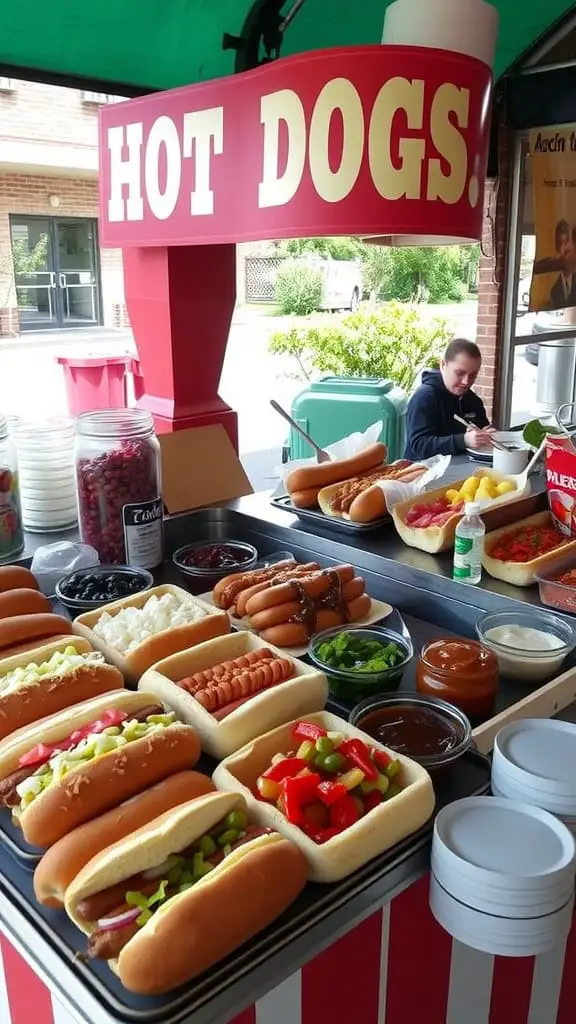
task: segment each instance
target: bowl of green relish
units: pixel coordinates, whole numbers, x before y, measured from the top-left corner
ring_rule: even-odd
[[[328,629],[314,636],[309,644],[308,655],[313,664],[326,674],[331,692],[335,698],[355,701],[372,695],[392,692],[398,690],[404,671],[414,655],[413,645],[408,637],[383,626],[355,627],[340,626]]]

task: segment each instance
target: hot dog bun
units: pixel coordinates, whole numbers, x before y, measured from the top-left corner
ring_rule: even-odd
[[[15,814],[27,842],[34,846],[48,847],[72,830],[174,773],[194,767],[200,753],[199,737],[191,727],[176,723],[87,762],[82,762],[58,781],[54,781],[23,810],[15,808]],[[0,744],[0,781],[5,780],[20,768],[20,759],[40,743],[54,745],[70,736],[74,731],[99,719],[107,709],[115,708],[130,715],[159,702],[152,694],[119,690],[85,702],[17,731]]]
[[[17,616],[51,612],[52,607],[48,598],[35,588],[17,588],[8,591],[0,592],[0,619]]]
[[[82,614],[73,621],[73,631],[87,638],[95,648],[103,653],[107,661],[117,666],[128,681],[137,683],[142,674],[153,664],[175,653],[229,632],[231,627],[228,615],[188,593],[183,588],[168,584],[162,584],[151,589],[113,602],[99,609]],[[104,614],[114,617],[128,609],[140,609],[152,599],[162,600],[164,596],[171,596],[180,605],[193,606],[199,614],[195,620],[183,624],[160,628],[138,642],[128,651],[122,651],[106,641],[95,632],[94,628]]]
[[[214,791],[214,787],[209,777],[195,771],[183,771],[175,774],[91,821],[87,822],[59,840],[46,852],[37,866],[34,875],[34,889],[37,900],[44,905],[59,908],[63,906],[65,893],[72,881],[92,858],[109,846],[130,835],[141,827],[172,808]]]
[[[0,566],[0,592],[8,591],[19,588],[24,588],[33,589],[39,591],[39,586],[37,581],[33,574],[26,568],[22,566],[12,565]]]
[[[366,524],[377,520],[389,514],[384,490],[379,485],[379,481],[394,480],[403,483],[409,483],[419,478],[426,470],[425,466],[402,461],[385,466],[379,471],[335,484],[321,489],[318,495],[318,503],[323,513],[332,517],[349,519],[354,522]]]
[[[370,446],[351,458],[302,467],[289,473],[286,479],[286,486],[290,495],[297,494],[299,507],[309,507],[316,504],[318,489],[334,483],[349,479],[374,469],[384,464],[387,451],[385,445],[378,443]]]
[[[9,656],[10,649],[26,643],[36,642],[36,645],[55,636],[70,633],[70,621],[59,615],[47,613],[35,613],[33,614],[21,614],[0,620],[0,657]]]
[[[191,693],[176,684],[194,674],[251,653],[268,648],[276,656],[285,658],[285,653],[266,644],[252,632],[242,631],[233,633],[174,655],[154,666],[144,674],[139,685],[142,689],[154,694],[182,720],[192,725],[200,735],[203,750],[217,759],[221,759],[272,727],[298,715],[323,708],[328,696],[328,685],[325,675],[312,666],[291,657],[293,674],[287,681],[255,694],[229,710],[221,720],[202,706]]]
[[[295,846],[276,833],[259,836],[236,849],[207,875],[188,890],[175,896],[162,906],[126,945],[112,966],[127,989],[142,995],[158,995],[177,987],[197,976],[269,925],[299,894],[305,885],[307,870],[305,858]],[[235,794],[215,793],[173,809],[92,859],[69,887],[66,894],[66,912],[85,935],[94,930],[92,925],[81,920],[75,912],[81,901],[108,888],[137,873],[163,863],[170,854],[184,849],[213,828],[233,810],[247,810],[243,798]]]
[[[41,719],[102,694],[122,688],[124,681],[118,669],[105,663],[101,655],[95,654],[89,642],[79,637],[72,637],[65,640],[44,645],[24,654],[0,660],[0,741],[12,733]],[[59,653],[71,647],[86,661],[65,672],[47,672],[33,679],[27,679],[23,671],[32,665],[43,666]],[[24,678],[8,678],[11,674],[20,672]]]

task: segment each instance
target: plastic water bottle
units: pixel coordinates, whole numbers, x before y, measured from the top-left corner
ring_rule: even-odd
[[[475,502],[465,503],[465,515],[456,527],[453,570],[453,579],[469,584],[479,584],[482,574],[482,560],[485,532],[485,526],[479,515],[481,505]]]

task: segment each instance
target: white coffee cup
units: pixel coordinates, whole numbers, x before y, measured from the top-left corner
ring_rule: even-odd
[[[522,474],[528,464],[531,454],[530,450],[522,448],[504,451],[494,448],[493,451],[493,470],[506,476]]]

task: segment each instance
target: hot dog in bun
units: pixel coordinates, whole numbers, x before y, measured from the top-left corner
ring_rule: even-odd
[[[322,511],[328,516],[347,519],[362,524],[373,522],[388,514],[388,510],[385,491],[379,486],[380,482],[393,480],[403,483],[409,483],[415,481],[427,471],[425,466],[403,460],[386,466],[374,472],[322,488],[318,495],[318,503]]]
[[[57,908],[63,907],[66,889],[88,862],[98,853],[127,836],[172,808],[215,790],[209,777],[195,771],[183,771],[175,774],[91,821],[82,825],[57,842],[46,852],[37,866],[34,875],[34,888],[36,897],[41,904]]]
[[[306,881],[307,863],[298,848],[274,831],[251,826],[243,798],[235,794],[218,793],[202,797],[168,812],[90,860],[66,892],[66,912],[88,937],[88,956],[108,960],[126,989],[146,996],[168,992],[197,976],[269,925],[299,895]]]
[[[200,753],[199,738],[192,728],[177,722],[174,715],[166,713],[154,695],[120,690],[82,703],[18,731],[0,744],[0,806],[10,808],[28,843],[46,848],[75,828],[176,772],[193,767]]]
[[[0,660],[0,741],[19,729],[73,705],[123,687],[123,678],[118,669],[105,663],[102,655],[94,651],[88,641],[78,637],[70,637],[39,647],[25,654]]]
[[[286,486],[294,505],[304,508],[313,506],[317,504],[319,490],[324,487],[341,482],[382,467],[385,462],[387,450],[384,444],[375,443],[352,457],[299,468],[289,473],[286,479]]]

